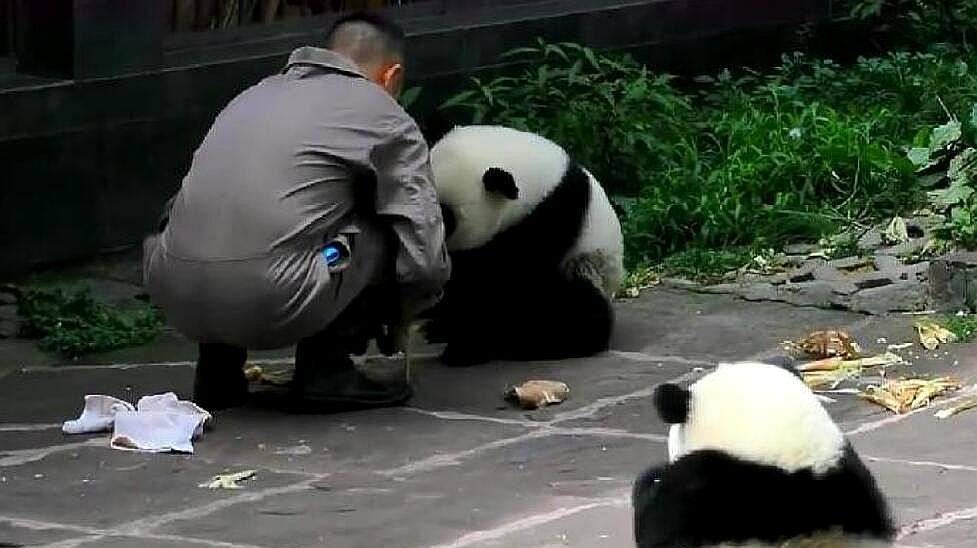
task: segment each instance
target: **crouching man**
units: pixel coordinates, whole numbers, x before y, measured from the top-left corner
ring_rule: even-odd
[[[248,350],[284,348],[297,343],[292,389],[294,397],[342,408],[401,405],[412,396],[409,384],[381,385],[359,374],[349,356],[363,352],[374,337],[387,353],[403,349],[403,329],[414,315],[436,303],[451,272],[441,215],[432,181],[428,148],[415,122],[396,102],[404,76],[404,34],[395,24],[372,14],[355,14],[338,21],[327,37],[325,48],[302,47],[294,51],[283,70],[241,93],[219,114],[197,151],[180,189],[167,205],[158,232],[144,242],[144,277],[148,293],[174,327],[199,344],[193,400],[207,409],[220,409],[243,404],[249,393],[243,370]]]

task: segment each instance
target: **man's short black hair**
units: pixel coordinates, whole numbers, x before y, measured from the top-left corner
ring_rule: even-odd
[[[352,48],[357,49],[362,49],[364,45],[349,43],[358,41],[362,36],[352,37],[344,36],[343,29],[349,25],[360,24],[368,26],[376,35],[369,37],[380,44],[373,44],[374,48],[379,48],[387,55],[403,59],[405,48],[405,33],[399,25],[391,20],[377,13],[359,11],[342,16],[332,26],[326,37],[326,47],[330,49]]]

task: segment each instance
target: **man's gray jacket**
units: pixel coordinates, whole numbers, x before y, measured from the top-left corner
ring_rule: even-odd
[[[232,100],[218,116],[196,153],[179,192],[172,198],[163,230],[145,241],[144,274],[148,292],[179,331],[200,342],[222,342],[250,348],[273,348],[289,345],[324,328],[366,285],[385,281],[398,287],[405,300],[433,302],[451,273],[442,220],[432,179],[428,148],[414,120],[383,89],[366,79],[348,59],[328,50],[306,47],[294,50],[284,70],[256,84]],[[328,241],[341,241],[352,254],[341,267],[328,268],[320,252]]]

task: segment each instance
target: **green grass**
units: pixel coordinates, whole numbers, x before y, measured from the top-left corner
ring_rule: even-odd
[[[667,257],[660,265],[660,269],[663,275],[707,283],[721,282],[727,274],[746,265],[752,260],[754,254],[750,248],[736,248],[715,250],[696,248],[691,248]]]
[[[970,314],[965,316],[950,316],[944,319],[941,323],[945,328],[954,333],[957,337],[959,342],[971,342],[977,339],[977,315]]]
[[[137,303],[130,309],[125,310],[98,302],[91,295],[88,289],[29,288],[21,290],[18,300],[18,312],[22,319],[21,336],[36,340],[41,349],[72,359],[88,354],[141,345],[152,341],[158,334],[163,320],[155,308],[148,304]]]

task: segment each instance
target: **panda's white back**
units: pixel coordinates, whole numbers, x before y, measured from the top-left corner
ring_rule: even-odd
[[[599,272],[605,294],[610,298],[618,291],[623,281],[624,274],[623,253],[623,237],[620,222],[606,193],[599,182],[590,172],[584,169],[590,182],[591,196],[586,218],[580,236],[567,257],[568,261],[583,259]]]

